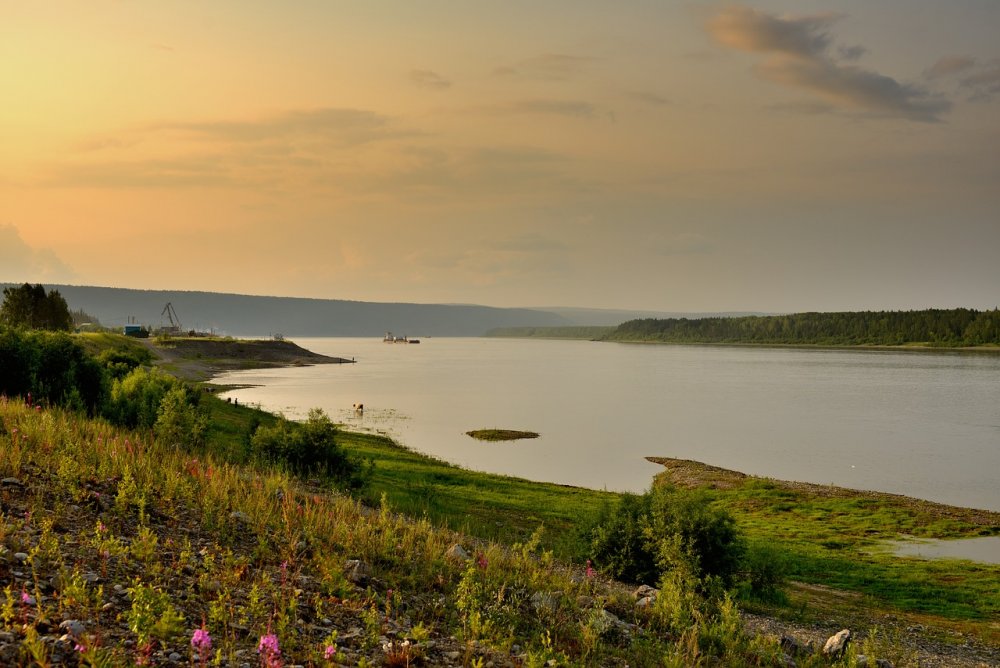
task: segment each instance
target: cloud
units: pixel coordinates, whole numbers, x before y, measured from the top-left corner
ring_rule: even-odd
[[[598,109],[589,102],[572,100],[540,99],[530,99],[513,102],[509,104],[493,106],[485,109],[489,113],[505,115],[533,114],[561,116],[575,118],[590,119],[598,117],[599,113]]]
[[[958,74],[974,67],[976,60],[968,56],[948,56],[940,59],[924,72],[924,77],[928,79],[935,79]]]
[[[563,241],[535,233],[526,233],[521,235],[509,237],[494,244],[493,247],[497,250],[513,252],[525,252],[529,253],[546,252],[558,252],[568,250],[568,246]]]
[[[494,71],[494,75],[504,77],[511,77],[553,81],[566,80],[574,77],[584,70],[593,59],[589,57],[574,56],[565,54],[548,53],[521,61],[513,65],[499,68]]]
[[[410,80],[419,87],[436,90],[442,90],[452,87],[452,82],[439,74],[429,70],[411,70],[409,74]]]
[[[837,13],[795,17],[781,17],[749,8],[736,6],[719,11],[708,23],[708,31],[716,41],[730,48],[767,55],[765,61],[755,69],[759,76],[783,85],[809,91],[839,109],[857,111],[870,115],[936,123],[952,106],[950,101],[917,85],[901,83],[891,77],[855,66],[840,64],[830,53],[833,42],[829,29],[840,17]],[[856,59],[865,52],[862,46],[838,49],[839,56],[846,60]]]
[[[990,101],[995,94],[1000,94],[1000,65],[994,65],[983,69],[976,73],[962,79],[960,84],[964,87],[972,90],[971,99],[975,101]]]
[[[41,180],[45,185],[96,187],[178,187],[261,186],[281,188],[287,182],[303,183],[317,173],[322,180],[342,176],[345,171],[356,170],[359,157],[369,154],[360,150],[390,140],[420,136],[420,132],[402,128],[388,117],[367,110],[332,108],[292,110],[256,120],[180,120],[162,121],[91,138],[79,143],[74,159],[48,166]],[[355,167],[344,167],[347,162],[355,162]]]
[[[0,281],[19,283],[28,282],[66,282],[75,277],[75,272],[58,258],[51,250],[33,248],[23,241],[17,228],[9,224],[0,224]]]
[[[802,100],[794,102],[779,103],[768,105],[767,109],[772,111],[790,113],[809,115],[814,115],[827,114],[832,112],[836,109],[831,105],[823,102]]]
[[[782,18],[749,8],[736,6],[722,10],[709,21],[709,31],[715,39],[726,46],[750,52],[772,52],[800,58],[817,58],[824,54],[832,41],[825,28],[838,19],[840,15],[828,14],[791,18]]]
[[[373,111],[341,108],[323,108],[312,110],[293,110],[264,119],[245,121],[225,121],[163,122],[150,125],[147,129],[157,131],[179,132],[191,139],[231,142],[257,142],[298,137],[334,141],[343,145],[355,145],[383,138],[391,134],[399,136],[399,131],[390,131],[390,119]]]
[[[671,100],[655,93],[644,91],[633,91],[626,93],[626,96],[634,100],[653,106],[664,106],[672,104]]]
[[[707,254],[714,251],[716,245],[708,238],[698,233],[680,233],[670,236],[654,235],[649,238],[649,248],[661,255],[688,255]]]

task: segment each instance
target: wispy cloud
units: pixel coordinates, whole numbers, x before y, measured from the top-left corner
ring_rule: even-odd
[[[655,93],[646,91],[631,91],[625,94],[629,98],[642,103],[653,106],[664,106],[669,105],[673,102],[670,99]]]
[[[710,253],[714,251],[715,245],[711,239],[700,234],[687,232],[670,235],[663,235],[654,233],[648,240],[649,248],[661,255],[697,255]]]
[[[420,70],[416,69],[410,71],[409,77],[412,82],[419,87],[435,90],[444,90],[452,87],[452,82],[441,75],[430,70]]]
[[[994,64],[966,77],[961,80],[962,87],[972,90],[971,99],[978,101],[991,101],[994,95],[1000,94],[1000,64]]]
[[[952,106],[950,101],[915,84],[902,83],[891,77],[856,66],[843,64],[831,54],[833,39],[829,29],[841,16],[829,13],[796,17],[778,16],[742,6],[733,6],[719,12],[708,22],[708,32],[720,43],[731,48],[766,55],[765,61],[755,69],[759,76],[783,85],[809,91],[839,109],[861,112],[868,115],[906,119],[923,122],[937,122]],[[853,46],[836,51],[842,60],[849,61],[860,57],[865,52],[863,47]]]
[[[526,59],[512,65],[499,68],[493,71],[496,76],[556,81],[573,78],[583,71],[593,60],[589,57],[552,53],[548,53]]]
[[[305,137],[352,145],[384,138],[389,134],[400,135],[400,130],[390,130],[390,118],[367,110],[336,108],[323,108],[311,110],[292,110],[271,117],[255,120],[189,121],[171,121],[152,124],[146,129],[154,131],[173,131],[185,134],[188,138],[212,141],[239,142],[257,142],[294,137]]]
[[[946,56],[938,60],[930,67],[924,71],[925,78],[932,79],[936,79],[950,76],[962,73],[974,67],[976,63],[975,59],[969,56]]]

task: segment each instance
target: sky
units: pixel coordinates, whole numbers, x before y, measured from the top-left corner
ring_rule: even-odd
[[[374,301],[663,310],[776,312],[951,307],[995,308],[1000,302],[1000,6],[995,0],[771,1],[736,3],[547,1],[395,1],[119,0],[0,2],[0,281],[213,291]]]

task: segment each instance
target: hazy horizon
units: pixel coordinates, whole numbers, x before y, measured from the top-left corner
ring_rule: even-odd
[[[0,42],[0,79],[6,92],[0,127],[0,281],[197,291],[360,301],[707,313],[996,308],[1000,294],[1000,3],[981,0],[892,0],[881,3],[772,0],[738,3],[618,3],[559,0],[542,4],[480,3],[216,2],[210,4],[56,0],[6,6]]]

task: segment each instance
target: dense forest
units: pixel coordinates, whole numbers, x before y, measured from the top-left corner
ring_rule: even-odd
[[[971,309],[930,309],[915,311],[879,311],[822,313],[816,312],[770,316],[756,316],[729,318],[677,319],[642,319],[625,322],[603,339],[612,341],[648,341],[686,343],[739,343],[837,345],[895,345],[918,344],[953,347],[965,346],[1000,345],[1000,310],[979,311]]]

